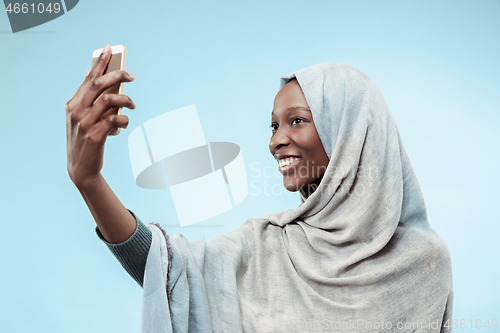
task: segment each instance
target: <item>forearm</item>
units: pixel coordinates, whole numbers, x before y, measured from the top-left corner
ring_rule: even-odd
[[[137,224],[135,219],[129,212],[114,193],[101,174],[98,177],[88,182],[84,185],[77,186],[91,213],[103,237],[110,243],[115,244],[124,242],[134,234]]]

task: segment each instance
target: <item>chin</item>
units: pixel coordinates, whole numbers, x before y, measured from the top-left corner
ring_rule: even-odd
[[[294,182],[290,182],[284,181],[284,183],[283,184],[286,189],[287,190],[291,192],[295,192],[299,190],[300,188],[300,186]]]

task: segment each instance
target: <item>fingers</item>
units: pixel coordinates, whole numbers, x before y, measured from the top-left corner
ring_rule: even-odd
[[[85,80],[71,100],[67,102],[65,106],[68,124],[72,129],[74,125],[78,124],[77,128],[90,130],[94,128],[97,123],[101,123],[101,119],[106,118],[111,115],[117,114],[119,109],[123,107],[134,109],[136,104],[127,96],[112,93],[108,94],[103,92],[114,85],[118,85],[122,82],[129,82],[134,80],[135,76],[131,73],[121,70],[114,71],[103,75],[112,53],[110,45],[106,45],[101,54],[90,70],[85,71]]]
[[[96,77],[101,76],[104,70],[108,63],[111,56],[111,47],[107,44],[103,49],[103,51],[95,63],[90,71],[86,71],[84,83],[81,85],[71,100],[66,103],[65,108],[67,114],[71,114],[72,122],[79,119],[84,115],[79,115],[83,110],[79,106],[83,99],[87,93],[92,77]]]
[[[123,115],[111,115],[102,120],[89,134],[89,139],[93,142],[100,144],[104,144],[107,136],[114,132],[118,128],[125,128],[128,126],[129,120],[127,116]]]
[[[90,72],[89,75],[93,77],[97,77],[102,76],[111,56],[111,48],[108,43],[103,49],[103,50]]]
[[[91,78],[92,74],[92,70],[86,80],[88,80],[88,90],[82,100],[85,106],[92,106],[97,98],[107,89],[116,84],[120,84],[122,82],[130,82],[134,80],[135,76],[131,73],[127,72],[123,70],[117,70],[95,78]]]
[[[103,73],[111,57],[111,47],[108,45],[106,45],[97,60],[94,64],[92,68],[88,73],[88,75],[86,71],[85,81],[79,88],[75,95],[74,94],[73,100],[80,101],[86,94],[89,88],[89,84],[93,78],[100,77]]]
[[[106,117],[106,113],[113,108],[117,109],[122,107],[126,107],[130,109],[135,109],[136,105],[129,97],[125,95],[113,94],[104,94],[99,99],[84,118],[80,121],[83,126],[95,124],[99,119]]]

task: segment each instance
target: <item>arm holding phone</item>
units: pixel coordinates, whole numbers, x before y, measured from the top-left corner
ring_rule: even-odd
[[[122,107],[135,109],[135,103],[126,95],[102,93],[107,89],[118,83],[134,81],[134,75],[123,70],[118,70],[103,74],[111,57],[111,47],[107,44],[99,57],[72,99],[66,103],[67,153],[67,167],[70,178],[78,189],[90,210],[103,237],[110,243],[115,244],[123,242],[130,238],[135,232],[137,225],[135,218],[123,205],[107,183],[101,173],[103,162],[104,145],[107,137],[119,128],[126,128],[129,120],[126,115],[117,114],[117,110]]]

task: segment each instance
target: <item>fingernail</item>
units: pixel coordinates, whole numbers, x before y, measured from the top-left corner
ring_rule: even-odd
[[[135,79],[135,75],[133,73],[129,72],[127,72],[130,78],[133,80]]]
[[[108,43],[104,48],[102,52],[102,55],[106,55],[108,52],[110,48],[110,46]]]
[[[136,105],[134,101],[132,101],[133,110],[134,109],[136,108]]]

